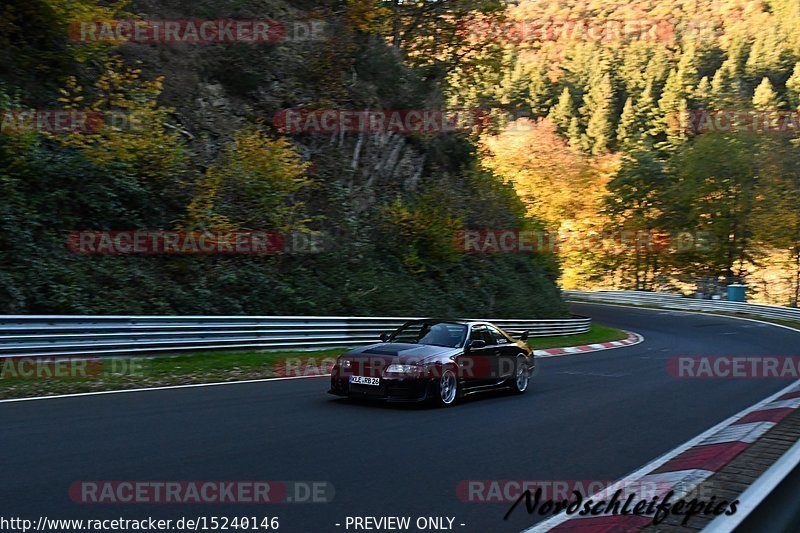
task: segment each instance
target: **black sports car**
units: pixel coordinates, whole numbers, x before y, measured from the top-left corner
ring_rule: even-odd
[[[332,370],[330,393],[334,395],[395,401],[419,401],[432,400],[443,406],[449,406],[465,395],[497,388],[509,388],[520,395],[527,390],[535,364],[532,349],[526,344],[527,331],[516,340],[492,324],[485,322],[424,319],[408,322],[390,335],[383,334],[381,338],[383,342],[351,350],[340,356]]]

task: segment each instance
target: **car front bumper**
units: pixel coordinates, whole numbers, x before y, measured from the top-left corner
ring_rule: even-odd
[[[434,381],[429,378],[380,378],[380,384],[376,386],[355,384],[349,382],[349,377],[345,376],[332,375],[329,393],[334,395],[347,397],[380,400],[390,402],[421,402],[427,400],[430,396]]]

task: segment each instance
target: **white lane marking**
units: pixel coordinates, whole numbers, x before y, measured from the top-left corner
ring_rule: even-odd
[[[764,406],[762,410],[766,410],[784,408],[796,409],[796,408],[800,407],[800,398],[794,398],[785,400],[776,401]]]
[[[755,411],[772,402],[777,398],[793,390],[800,385],[800,380],[786,387],[723,421],[670,451],[669,451],[624,477],[612,486],[614,491],[633,481],[640,481],[651,472],[675,457],[689,449],[700,444],[704,441],[748,414]],[[543,533],[574,517],[563,513],[525,529],[522,533]],[[588,497],[593,498],[594,494]]]
[[[716,472],[702,469],[689,469],[687,470],[673,471],[654,474],[649,474],[642,477],[640,481],[644,487],[646,483],[653,483],[657,485],[662,483],[667,484],[674,485],[684,481],[700,478],[705,478]]]
[[[677,499],[679,499],[692,491],[704,481],[717,472],[704,469],[690,469],[681,471],[646,475],[642,477],[639,481],[645,488],[654,484],[657,488],[656,494],[663,496],[669,491],[673,491]],[[673,477],[668,474],[675,474]]]
[[[150,391],[191,388],[230,385],[267,382],[325,377],[329,377],[330,373],[320,375],[267,378],[237,381],[177,385],[115,390],[55,395],[6,399],[1,399],[0,403],[6,403],[27,401],[51,399],[114,394],[142,392]]]
[[[625,480],[621,483],[616,483],[594,494],[591,499],[609,501],[618,490],[622,491],[618,500],[624,502],[632,494],[642,499],[648,500],[656,496],[662,497],[669,492],[673,491],[675,498],[679,499],[689,493],[701,483],[716,472],[702,469],[689,469],[685,470],[646,475],[637,481],[632,482]],[[597,514],[577,515],[570,516],[571,521],[598,518]]]
[[[776,422],[770,422],[757,422],[741,424],[734,424],[702,442],[703,445],[717,444],[731,442],[739,442],[752,443],[759,437],[774,426]]]

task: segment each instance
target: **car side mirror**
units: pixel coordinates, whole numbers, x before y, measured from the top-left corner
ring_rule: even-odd
[[[529,332],[526,330],[520,335],[519,340],[524,341],[528,340],[529,336]]]
[[[389,339],[390,335],[387,333],[381,333],[380,336],[380,340],[384,342],[385,342]]]
[[[483,340],[473,340],[469,342],[467,347],[471,350],[474,349],[480,349],[485,347],[487,343]]]

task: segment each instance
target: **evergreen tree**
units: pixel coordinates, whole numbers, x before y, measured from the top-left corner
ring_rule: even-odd
[[[534,117],[547,116],[547,110],[551,108],[553,99],[552,86],[548,77],[546,64],[538,61],[528,74],[527,93],[527,103]]]
[[[619,169],[607,185],[608,195],[605,200],[605,211],[612,216],[612,223],[615,229],[642,232],[649,238],[641,243],[637,243],[618,260],[618,267],[622,269],[631,289],[638,290],[647,290],[652,288],[651,284],[654,277],[658,274],[660,267],[658,259],[659,250],[654,249],[652,239],[656,230],[661,224],[660,218],[663,211],[663,196],[665,189],[664,163],[649,149],[636,148],[623,156]]]
[[[610,147],[613,134],[613,119],[614,93],[610,73],[605,72],[599,79],[595,79],[588,89],[583,107],[581,111],[587,123],[586,131],[590,152],[595,155],[605,153]]]
[[[577,117],[573,117],[570,121],[567,133],[568,146],[574,151],[579,152],[584,151],[588,151],[589,145],[586,136],[582,133],[579,120]]]
[[[659,116],[655,98],[655,91],[652,79],[648,80],[641,97],[636,103],[636,114],[642,124],[643,131],[648,138],[652,138],[657,134],[659,125]]]
[[[786,41],[774,20],[770,17],[765,23],[761,31],[756,32],[754,41],[745,64],[745,72],[749,80],[755,80],[772,72],[786,72],[791,64],[790,59],[791,55],[788,50]]]
[[[696,46],[693,41],[687,42],[678,62],[676,76],[677,74],[677,81],[685,95],[691,95],[697,83],[698,62]]]
[[[632,99],[630,97],[626,99],[617,129],[617,146],[621,149],[625,149],[635,143],[636,138],[640,137],[641,131],[638,124],[635,110]]]
[[[792,109],[797,109],[800,105],[800,61],[794,67],[793,73],[786,83],[787,95],[788,100]]]
[[[574,106],[572,95],[568,87],[565,86],[561,93],[556,106],[552,108],[549,117],[556,126],[558,132],[562,134],[566,134],[571,122],[575,115]]]
[[[521,61],[509,52],[504,60],[504,74],[497,89],[497,100],[507,108],[518,109],[526,105],[530,101],[530,96],[528,91],[529,85],[529,78],[532,74]],[[534,112],[532,108],[530,112]]]
[[[774,110],[778,108],[780,104],[778,96],[771,83],[768,77],[764,77],[758,87],[755,89],[752,101],[754,108],[760,110]]]
[[[797,307],[800,300],[800,154],[788,139],[782,136],[762,136],[760,147],[761,157],[757,187],[756,201],[753,212],[754,237],[761,245],[779,250],[778,258],[788,272],[791,272],[792,288],[790,297],[781,301]]]
[[[753,230],[751,214],[756,197],[755,188],[758,172],[758,135],[734,134],[710,134],[697,136],[694,142],[686,144],[671,160],[673,174],[668,193],[666,220],[670,227],[706,235],[710,242],[706,248],[695,250],[679,267],[694,275],[704,274],[729,280],[744,275],[748,261],[753,260],[752,249],[749,245]]]
[[[652,42],[644,41],[633,41],[619,60],[621,63],[616,71],[623,85],[625,92],[630,96],[635,99],[639,98],[647,82],[648,76],[647,68],[654,53]]]
[[[685,129],[679,126],[688,109],[687,94],[680,69],[673,69],[670,73],[658,104],[660,121],[657,128],[657,134],[664,136],[671,147],[676,147],[686,140],[686,134]]]
[[[712,103],[717,109],[734,108],[741,103],[742,89],[743,85],[741,79],[735,75],[735,71],[732,61],[727,60],[715,73],[711,83]]]
[[[664,50],[660,48],[657,48],[647,66],[645,73],[646,80],[652,84],[654,89],[659,89],[666,79],[670,69],[670,60]]]
[[[706,75],[701,79],[694,93],[694,97],[693,99],[697,107],[701,109],[706,109],[712,103],[712,90],[711,83]]]
[[[727,69],[723,67],[717,70],[712,78],[711,87],[711,102],[713,106],[719,108],[724,106],[729,96],[729,86],[731,82]]]

